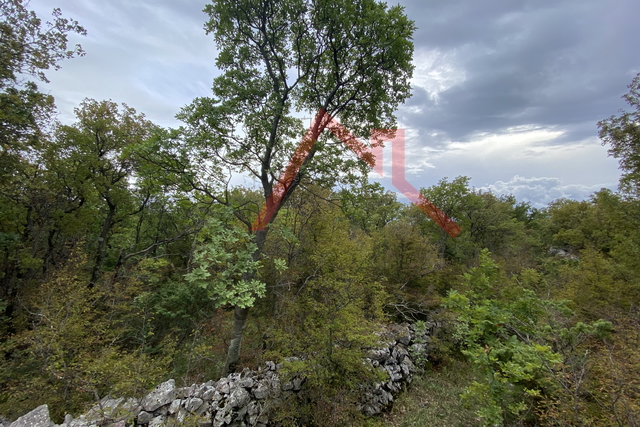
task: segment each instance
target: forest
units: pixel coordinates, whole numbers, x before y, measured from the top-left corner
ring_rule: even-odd
[[[282,420],[290,425],[333,425],[636,426],[640,421],[640,74],[633,80],[625,97],[630,109],[597,123],[602,142],[619,161],[622,175],[618,192],[602,189],[585,200],[558,199],[542,209],[508,195],[473,189],[468,176],[446,177],[419,192],[462,228],[454,239],[417,206],[399,202],[396,194],[367,179],[369,165],[338,142],[318,118],[307,132],[315,144],[289,179],[286,166],[306,130],[296,111],[326,111],[365,141],[371,128],[394,128],[396,108],[410,96],[413,23],[397,8],[372,0],[338,1],[344,13],[334,14],[324,1],[251,2],[261,6],[247,10],[242,1],[220,0],[206,6],[208,28],[220,50],[216,65],[225,72],[214,80],[212,98],[197,98],[176,115],[185,125],[174,129],[158,127],[142,113],[115,101],[86,99],[76,108],[74,124],[56,122],[54,98],[37,87],[61,61],[83,54],[81,46],[68,47],[67,35],[85,30],[56,9],[53,23],[45,24],[20,0],[0,0],[0,145],[0,414],[13,419],[46,402],[56,423],[67,413],[79,413],[105,395],[138,396],[171,377],[183,385],[215,379],[229,372],[294,355],[301,358],[288,368],[307,377],[315,398],[282,411]],[[468,420],[426,419],[410,425],[409,415],[366,418],[355,409],[361,381],[374,381],[381,374],[361,361],[386,323],[437,321],[421,380],[404,394],[419,395],[433,377],[449,390]],[[255,178],[256,186],[238,186],[231,179],[239,174]],[[460,371],[469,374],[458,384],[445,380]],[[264,203],[272,208],[264,219]]]

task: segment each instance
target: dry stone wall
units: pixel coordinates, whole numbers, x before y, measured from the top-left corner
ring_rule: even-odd
[[[57,426],[51,422],[47,405],[43,405],[11,423],[5,422],[5,427],[152,427],[184,425],[222,427],[269,426],[269,415],[282,399],[299,392],[305,387],[304,378],[295,378],[291,381],[282,383],[278,374],[281,365],[269,361],[264,366],[255,371],[246,369],[241,373],[234,373],[218,380],[184,387],[176,387],[173,378],[159,385],[142,399],[105,397],[86,413],[76,418],[67,415],[63,424]],[[417,369],[416,365],[427,359],[430,335],[434,325],[430,324],[416,331],[414,325],[405,324],[389,326],[381,335],[381,347],[369,350],[365,361],[388,372],[388,379],[364,390],[360,409],[366,416],[380,413],[393,402],[394,397],[411,378]]]

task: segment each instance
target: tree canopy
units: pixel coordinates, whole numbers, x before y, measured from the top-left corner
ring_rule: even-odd
[[[626,101],[634,110],[628,112],[622,110],[618,116],[613,116],[598,123],[599,135],[602,140],[603,145],[610,144],[609,155],[619,159],[620,167],[623,173],[620,183],[621,189],[636,195],[640,194],[640,72],[629,86],[629,92],[623,96]]]
[[[216,63],[224,73],[213,81],[213,98],[198,98],[178,115],[187,123],[192,142],[206,146],[211,158],[233,171],[249,173],[258,180],[267,198],[304,135],[303,114],[315,115],[321,110],[338,119],[356,136],[368,139],[372,128],[393,128],[395,122],[394,111],[410,94],[413,46],[411,38],[415,26],[404,14],[400,6],[390,7],[374,0],[329,2],[325,1],[289,0],[284,1],[216,0],[204,8],[210,19],[206,24],[207,31],[214,36],[219,52]],[[324,124],[316,122],[312,137],[319,140],[305,158],[301,175],[313,169],[332,181],[340,171],[346,171],[354,167],[354,161],[345,161],[343,144],[321,135]],[[297,188],[295,183],[288,189],[288,195]]]

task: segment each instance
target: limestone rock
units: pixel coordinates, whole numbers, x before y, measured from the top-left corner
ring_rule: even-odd
[[[11,427],[50,427],[51,422],[48,407],[46,404],[40,406],[28,413],[20,417],[11,424]]]
[[[137,423],[140,424],[146,424],[150,422],[154,416],[150,413],[145,411],[142,411],[138,414],[137,419]]]
[[[367,351],[366,357],[373,360],[379,361],[383,361],[389,358],[390,354],[390,352],[389,348],[385,347],[381,348],[371,349]]]
[[[207,386],[203,393],[201,397],[204,401],[217,401],[221,399],[221,394],[214,388],[216,387]]]
[[[231,407],[236,408],[243,407],[248,404],[251,398],[248,392],[243,388],[236,388],[230,395],[228,399],[228,403]]]
[[[251,388],[255,384],[255,380],[251,377],[247,377],[242,379],[238,382],[238,384],[239,386],[245,388]]]
[[[191,413],[199,415],[200,412],[204,412],[205,411],[200,409],[204,406],[204,402],[201,398],[194,397],[189,399],[184,403],[184,408]]]
[[[175,414],[179,409],[182,403],[182,400],[178,399],[172,401],[168,409],[168,413],[171,414]]]
[[[221,378],[218,382],[215,389],[221,394],[229,394],[230,392],[230,382],[228,378]]]
[[[253,388],[252,392],[255,398],[259,400],[265,399],[269,394],[269,387],[263,382],[258,382],[256,386]]]
[[[245,368],[241,373],[234,373],[218,380],[176,389],[174,379],[160,385],[140,401],[133,399],[128,400],[105,398],[87,413],[73,420],[69,415],[61,427],[130,427],[134,421],[140,426],[157,427],[163,426],[172,427],[193,421],[193,426],[208,427],[230,427],[255,426],[266,427],[269,423],[266,409],[281,404],[284,399],[304,390],[305,377],[295,376],[283,385],[277,372],[283,365],[267,361],[265,366],[256,371]],[[390,375],[386,381],[363,387],[359,408],[366,415],[378,414],[393,402],[395,393],[401,390],[404,383],[410,381],[413,373],[417,369],[413,362],[420,364],[428,357],[430,335],[437,325],[431,323],[429,327],[417,329],[410,324],[390,326],[380,334],[380,347],[368,350],[363,362],[379,370],[383,369]],[[55,427],[48,420],[48,410],[45,406],[36,409],[11,425],[0,425],[0,427]],[[42,423],[38,421],[16,424],[27,417],[42,417]]]
[[[161,416],[154,417],[149,423],[149,427],[158,427],[163,426],[165,421],[165,417],[161,415]]]
[[[171,379],[159,385],[148,395],[142,400],[142,406],[145,411],[152,412],[164,405],[170,404],[175,399],[177,392],[174,379]]]

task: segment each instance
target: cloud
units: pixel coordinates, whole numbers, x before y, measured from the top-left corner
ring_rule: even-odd
[[[526,201],[539,208],[544,207],[551,201],[561,198],[565,198],[579,200],[587,199],[593,193],[603,188],[615,189],[615,184],[610,183],[591,185],[587,185],[571,184],[567,185],[557,178],[551,177],[532,177],[528,178],[516,175],[507,182],[502,181],[498,181],[494,183],[480,188],[482,190],[490,191],[497,195],[514,195],[518,201]]]
[[[204,4],[199,1],[192,1],[144,0],[133,2],[119,0],[101,1],[86,1],[60,0],[55,4],[62,9],[63,16],[76,19],[87,29],[87,37],[71,36],[69,42],[82,44],[87,56],[64,61],[60,71],[48,73],[52,84],[40,86],[55,96],[60,114],[59,119],[67,124],[74,121],[73,110],[85,96],[98,100],[111,99],[117,102],[123,102],[148,116],[155,123],[165,126],[175,126],[180,123],[173,118],[181,107],[189,103],[197,96],[209,96],[212,79],[219,73],[215,66],[216,49],[212,36],[207,36],[203,28],[206,16],[202,11]],[[48,0],[32,0],[30,4],[43,19],[49,16],[52,8]]]
[[[433,2],[406,1],[408,15],[414,19],[419,28],[416,35],[416,71],[414,79],[416,100],[400,111],[403,122],[412,127],[424,127],[446,133],[451,139],[465,142],[478,132],[492,132],[524,125],[553,126],[572,126],[579,123],[593,123],[614,113],[623,105],[620,97],[636,71],[640,71],[640,48],[636,42],[638,34],[637,25],[628,13],[640,13],[640,4],[630,0],[623,0],[614,4],[600,0],[528,1],[497,1],[493,0]],[[582,125],[574,128],[584,138]],[[438,90],[434,102],[434,87]]]

